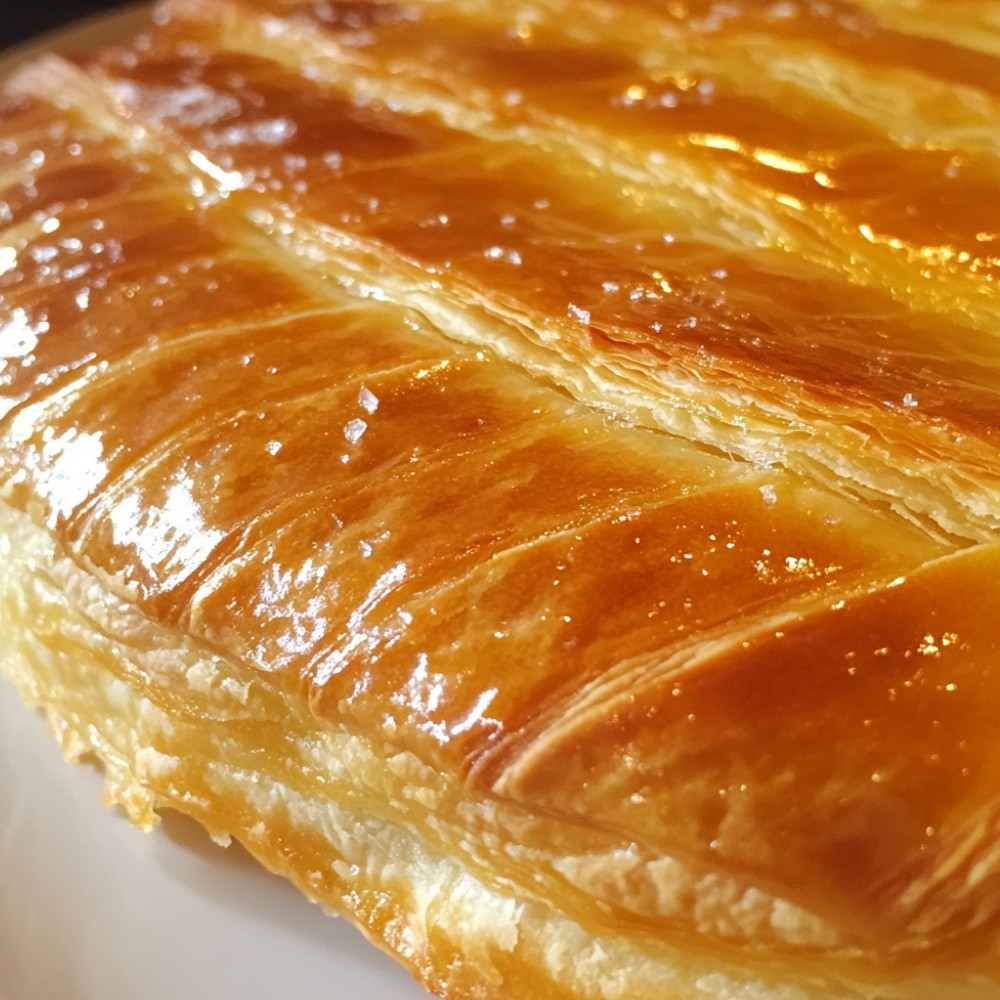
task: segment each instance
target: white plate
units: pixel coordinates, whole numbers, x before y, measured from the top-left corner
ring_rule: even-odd
[[[213,843],[197,824],[171,813],[153,834],[142,834],[101,803],[102,779],[95,766],[70,766],[63,760],[40,715],[25,708],[11,687],[0,680],[0,1000],[256,1000],[273,997],[306,1000],[426,1000],[427,996],[404,972],[344,921],[334,919],[306,901],[291,885],[261,869],[238,845],[225,850]],[[0,78],[36,52],[54,47],[86,45],[134,30],[148,13],[132,7],[0,55]]]
[[[134,830],[120,813],[101,805],[102,776],[93,765],[67,765],[49,734],[42,716],[25,708],[12,688],[0,680],[0,999],[15,1000],[254,1000],[273,997],[318,1000],[427,1000],[427,996],[408,976],[345,921],[328,916],[285,881],[267,873],[239,847],[219,848],[194,822],[171,813],[151,835]]]

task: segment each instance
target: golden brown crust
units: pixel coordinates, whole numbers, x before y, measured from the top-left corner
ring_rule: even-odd
[[[683,4],[483,5],[169,0],[138,40],[21,70],[3,97],[0,175],[0,494],[9,554],[2,622],[17,684],[58,718],[72,753],[118,690],[123,717],[96,749],[137,822],[168,803],[241,840],[313,895],[350,913],[442,996],[648,996],[665,987],[692,998],[715,967],[719,997],[759,980],[762,997],[993,995],[1000,987],[995,955],[1000,906],[993,701],[997,498],[994,258],[996,64],[987,35],[947,32],[931,3],[915,5],[912,31],[882,5]],[[95,699],[73,699],[79,683],[55,653],[91,629]],[[73,626],[34,626],[22,591],[51,586],[50,612]],[[566,949],[582,940],[593,958],[575,968]],[[225,736],[205,735],[215,715],[235,723]]]

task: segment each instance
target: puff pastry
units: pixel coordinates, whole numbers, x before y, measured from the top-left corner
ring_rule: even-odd
[[[1000,37],[989,2],[530,0],[165,0],[142,35],[86,53],[43,58],[7,83],[0,110],[0,626],[4,674],[47,715],[66,756],[97,755],[109,794],[141,828],[172,807],[233,838],[398,957],[428,990],[450,1000],[860,1000],[979,1000],[1000,997],[1000,781],[998,301],[1000,222]]]

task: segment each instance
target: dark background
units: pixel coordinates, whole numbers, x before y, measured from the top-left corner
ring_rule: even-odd
[[[92,16],[122,4],[125,0],[0,0],[0,51],[81,18]]]

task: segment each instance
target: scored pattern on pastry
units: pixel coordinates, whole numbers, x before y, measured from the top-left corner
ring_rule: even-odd
[[[167,802],[240,839],[327,904],[350,911],[442,995],[462,997],[461,977],[512,975],[495,943],[475,974],[469,954],[446,976],[447,955],[469,949],[438,887],[443,940],[405,924],[407,886],[379,910],[380,878],[351,856],[349,826],[401,830],[431,858],[453,859],[478,888],[545,910],[602,942],[600,995],[637,997],[657,977],[640,962],[629,985],[613,987],[623,949],[675,963],[680,941],[724,971],[763,953],[756,975],[780,990],[780,956],[798,951],[816,962],[793,997],[870,995],[885,955],[934,955],[933,975],[915,961],[899,996],[960,990],[968,940],[993,941],[1000,915],[994,704],[998,486],[995,298],[1000,74],[986,5],[964,4],[963,29],[930,4],[830,3],[328,3],[167,1],[149,34],[117,47],[29,66],[7,87],[0,136],[0,497],[4,501],[6,630],[52,615],[34,639],[10,638],[7,669],[30,699],[49,706],[68,754],[94,748],[110,767],[109,785],[141,824]],[[94,661],[89,707],[59,657],[87,626],[102,635]],[[506,950],[550,977],[544,996],[586,995],[559,958],[525,943]],[[198,733],[198,715],[219,714],[217,738]],[[119,697],[130,726],[104,723]]]

